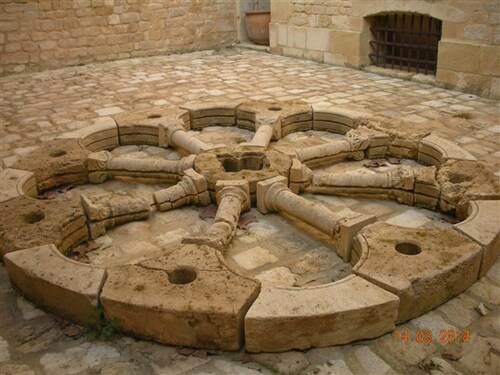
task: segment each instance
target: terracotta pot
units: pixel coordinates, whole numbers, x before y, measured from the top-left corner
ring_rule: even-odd
[[[270,11],[245,11],[245,21],[247,33],[251,42],[260,45],[269,45],[269,31],[270,15]]]

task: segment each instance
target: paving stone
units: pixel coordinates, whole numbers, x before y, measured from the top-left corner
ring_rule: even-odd
[[[283,287],[292,286],[296,286],[297,279],[297,275],[291,273],[289,269],[285,267],[277,267],[266,271],[261,272],[255,276],[255,279],[259,280],[263,285],[268,286]]]
[[[425,215],[412,209],[410,209],[403,213],[385,220],[386,223],[402,227],[411,228],[417,228],[422,226],[431,221],[431,219]]]
[[[120,353],[116,349],[109,345],[100,343],[86,343],[77,347],[67,349],[61,352],[51,352],[43,355],[40,359],[40,363],[46,372],[52,374],[76,374],[83,371],[93,369],[100,366],[105,363],[120,357]]]
[[[259,246],[246,250],[232,257],[239,265],[248,270],[251,270],[262,266],[266,264],[275,262],[279,259],[275,256],[268,250]]]
[[[19,296],[16,301],[18,307],[21,311],[22,317],[26,320],[28,320],[36,318],[45,315],[45,312],[37,308],[30,302],[23,298],[24,297]]]
[[[357,359],[360,363],[366,374],[381,374],[388,375],[397,374],[391,367],[371,350],[367,347],[359,347],[354,349],[354,353]]]
[[[0,363],[10,360],[10,355],[8,342],[3,339],[4,338],[0,337]]]
[[[31,369],[28,365],[22,364],[3,364],[5,365],[0,365],[0,373],[6,375],[36,375],[35,371]]]
[[[253,355],[252,357],[256,362],[261,364],[281,374],[288,375],[296,375],[301,373],[309,364],[309,362],[306,357],[302,353],[294,351],[284,353],[264,354]]]

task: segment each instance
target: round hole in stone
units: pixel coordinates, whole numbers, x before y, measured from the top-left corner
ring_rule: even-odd
[[[268,110],[273,111],[281,111],[282,109],[281,107],[277,106],[272,106],[268,108]]]
[[[49,153],[50,156],[55,158],[58,157],[62,156],[67,154],[67,151],[63,150],[54,150]]]
[[[151,114],[146,117],[150,119],[160,118],[163,117],[159,114]]]
[[[33,224],[39,222],[45,218],[45,215],[43,211],[39,210],[35,211],[33,211],[28,213],[23,216],[24,221],[28,224]]]
[[[396,244],[395,248],[398,252],[403,254],[406,255],[416,255],[420,253],[421,253],[422,249],[417,244],[410,242],[403,242]]]
[[[195,269],[187,267],[180,267],[173,270],[173,271],[168,274],[170,283],[179,285],[183,285],[188,284],[194,281],[197,277],[197,273]]]

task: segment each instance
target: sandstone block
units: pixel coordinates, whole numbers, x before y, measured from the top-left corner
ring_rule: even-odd
[[[464,43],[460,43],[443,40],[440,40],[438,48],[438,65],[442,69],[461,72],[476,73],[480,73],[480,67],[481,47],[478,45]]]
[[[32,171],[36,179],[38,192],[42,192],[61,185],[78,184],[85,183],[88,179],[88,174],[86,169],[85,160],[90,152],[81,146],[78,139],[60,139],[42,143],[38,148],[28,154],[22,156],[17,163],[14,164],[13,168],[18,169]]]
[[[482,201],[469,201],[468,216],[466,220],[454,225],[455,229],[464,234],[482,246],[483,250],[481,265],[479,272],[479,277],[483,277],[495,262],[500,252],[500,200],[486,200]]]
[[[6,269],[12,284],[29,299],[61,317],[80,324],[85,324],[89,318],[96,317],[99,293],[104,282],[106,273],[105,269],[73,261],[61,255],[54,245],[45,245],[8,254],[4,258]]]
[[[52,243],[59,249],[63,251],[89,238],[84,213],[77,199],[63,199],[41,200],[29,198],[25,196],[20,196],[0,203],[0,239],[0,255],[3,256],[7,253]]]
[[[477,160],[472,154],[452,142],[432,134],[422,139],[419,145],[417,159],[421,163],[434,165],[438,168],[448,160],[450,159],[457,160],[468,160],[473,161]]]
[[[239,276],[227,268],[219,252],[207,246],[182,245],[170,250],[167,256],[146,261],[139,264],[108,269],[108,276],[101,295],[101,300],[107,318],[114,317],[120,319],[120,330],[167,344],[222,350],[239,350],[243,341],[243,320],[248,309],[258,295],[260,287],[256,281]]]
[[[364,228],[360,233],[365,238],[367,255],[360,256],[365,259],[357,264],[355,270],[356,275],[362,277],[396,295],[400,298],[397,323],[403,322],[427,312],[459,294],[473,284],[477,278],[481,261],[481,247],[465,236],[452,229],[425,228],[419,229],[413,229],[400,227],[379,222]]]
[[[7,201],[16,197],[25,195],[34,198],[38,195],[36,184],[35,176],[33,172],[17,169],[8,168],[0,171],[0,185],[2,188],[0,191],[0,202]]]
[[[289,288],[267,287],[263,288],[257,299],[249,310],[245,318],[245,331],[246,349],[251,352],[269,351],[273,352],[343,344],[357,340],[376,337],[392,330],[396,319],[399,300],[396,296],[359,277],[352,275],[337,282],[310,288]]]

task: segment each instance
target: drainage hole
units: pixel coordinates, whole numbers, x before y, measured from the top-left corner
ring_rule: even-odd
[[[277,106],[272,106],[268,108],[268,110],[273,111],[281,111],[282,109],[281,107]]]
[[[29,224],[33,224],[39,222],[45,218],[45,215],[43,211],[39,210],[35,211],[33,211],[28,213],[23,216],[24,221]]]
[[[183,285],[188,284],[192,282],[197,278],[197,274],[195,269],[186,267],[181,267],[175,269],[171,272],[168,274],[169,278],[169,282],[173,284]]]
[[[147,116],[147,118],[152,119],[156,118],[160,118],[163,117],[159,114],[151,114]]]
[[[63,150],[55,150],[49,153],[50,156],[55,158],[58,157],[65,155],[66,155],[67,151]]]
[[[419,246],[414,243],[408,242],[400,242],[402,243],[398,243],[395,247],[396,251],[405,255],[415,255],[420,254],[422,250]]]

